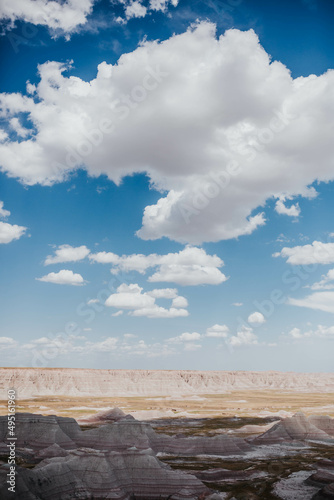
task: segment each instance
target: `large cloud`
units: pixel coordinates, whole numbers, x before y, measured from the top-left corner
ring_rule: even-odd
[[[184,308],[188,306],[187,300],[183,297],[177,295],[177,290],[169,289],[153,290],[150,292],[143,292],[143,288],[136,284],[122,284],[117,288],[117,292],[110,295],[105,302],[105,306],[113,307],[121,310],[124,309],[131,311],[127,314],[134,316],[152,318],[167,318],[184,317],[189,315],[188,311]],[[160,299],[162,298],[173,299],[172,306],[168,309],[160,306],[156,303],[156,299]]]
[[[280,257],[286,258],[288,263],[294,265],[324,264],[330,264],[334,263],[334,243],[325,243],[317,241],[312,242],[314,243],[301,246],[291,247],[285,247],[279,252],[272,255],[276,257],[282,256]]]
[[[62,2],[54,0],[1,0],[0,7],[0,20],[10,22],[12,27],[16,20],[24,21],[36,25],[41,25],[46,26],[53,31],[61,31],[67,34],[74,32],[79,25],[84,25],[87,21],[87,16],[92,10],[94,0],[66,0]]]
[[[138,254],[119,256],[110,252],[101,252],[89,255],[90,260],[99,263],[110,263],[114,265],[111,271],[116,274],[121,271],[125,272],[136,271],[143,274],[151,268],[158,268],[148,279],[149,282],[166,282],[175,283],[185,286],[193,286],[205,284],[217,285],[227,280],[227,277],[218,269],[225,264],[217,255],[209,255],[202,249],[189,246],[177,253],[171,253],[163,255],[153,254],[146,255]]]
[[[5,141],[0,147],[2,170],[28,184],[49,184],[64,179],[69,171],[83,167],[93,176],[104,174],[117,183],[126,175],[146,171],[156,189],[168,191],[155,205],[146,207],[139,236],[144,239],[153,239],[165,236],[178,241],[196,243],[233,238],[250,233],[265,222],[263,207],[268,198],[291,199],[298,195],[315,196],[307,187],[316,180],[325,181],[333,179],[334,165],[332,148],[334,99],[334,72],[330,71],[318,77],[314,75],[293,79],[288,69],[281,63],[270,59],[253,31],[229,30],[217,40],[214,25],[203,22],[196,27],[160,43],[144,41],[133,53],[124,54],[114,66],[103,63],[99,64],[97,77],[89,83],[75,76],[64,77],[65,68],[61,63],[49,62],[39,67],[40,81],[37,88],[29,84],[28,90],[36,95],[2,94],[3,116],[9,120],[26,113],[33,127],[27,136]]]
[[[304,307],[331,313],[334,313],[334,292],[325,291],[323,292],[316,292],[305,297],[301,299],[289,298],[288,304],[303,307]]]

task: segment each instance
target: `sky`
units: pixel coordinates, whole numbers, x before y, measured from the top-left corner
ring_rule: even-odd
[[[334,320],[334,170],[333,139],[334,85],[333,2],[325,0],[193,0],[92,0],[53,2],[42,0],[2,1],[0,7],[2,72],[0,78],[0,283],[1,305],[0,359],[1,366],[219,370],[271,370],[305,372],[333,372]]]

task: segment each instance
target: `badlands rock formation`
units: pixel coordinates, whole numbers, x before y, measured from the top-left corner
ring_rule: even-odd
[[[299,412],[291,418],[287,418],[279,422],[273,426],[265,433],[255,438],[253,442],[260,443],[275,443],[286,442],[294,440],[307,441],[322,441],[334,445],[334,420],[326,416],[312,416],[307,418],[303,413]]]
[[[0,398],[5,399],[8,388],[13,387],[17,389],[19,398],[23,399],[35,396],[46,396],[55,395],[107,397],[112,396],[150,396],[208,394],[221,393],[236,390],[285,390],[303,392],[334,392],[334,374],[312,374],[269,372],[191,371],[175,370],[171,371],[127,370],[98,370],[82,369],[34,368],[0,368]]]
[[[104,499],[127,500],[221,500],[226,498],[226,493],[215,493],[208,487],[217,483],[256,480],[267,474],[247,468],[242,470],[208,469],[190,473],[174,470],[159,460],[159,454],[182,457],[193,456],[225,456],[231,458],[239,454],[244,461],[249,453],[265,453],[266,444],[279,441],[308,440],[316,436],[318,441],[328,444],[334,432],[333,419],[306,417],[302,413],[278,423],[259,438],[241,439],[230,436],[190,437],[168,436],[156,433],[148,423],[140,422],[126,416],[119,409],[100,415],[100,419],[110,423],[83,431],[74,419],[69,418],[17,413],[16,418],[16,455],[19,464],[17,468],[16,497],[20,500],[72,500],[76,498],[83,500],[100,500]],[[286,496],[286,490],[295,495],[296,489],[311,492],[313,500],[334,500],[334,461],[327,459],[318,462],[317,471],[302,471],[278,482],[275,490],[284,494],[278,498],[307,500],[302,496]],[[5,500],[13,499],[13,495],[8,491],[6,481],[8,466],[5,462],[0,467],[0,499]],[[0,454],[4,459],[8,451],[6,444],[8,440],[7,417],[0,417]]]

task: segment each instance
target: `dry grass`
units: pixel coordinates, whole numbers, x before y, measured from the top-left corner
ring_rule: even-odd
[[[332,393],[306,393],[267,391],[248,391],[231,392],[227,394],[211,395],[199,394],[202,400],[195,400],[188,397],[173,400],[162,397],[108,397],[104,398],[55,396],[49,397],[40,397],[17,401],[17,411],[44,414],[42,415],[54,414],[79,418],[96,413],[100,409],[117,407],[122,408],[125,413],[143,411],[161,412],[161,416],[167,411],[172,412],[177,416],[184,412],[194,417],[229,417],[233,416],[244,417],[253,416],[251,417],[265,416],[265,412],[276,413],[280,411],[285,411],[291,413],[302,411],[307,415],[313,414],[334,416],[334,398]],[[0,401],[0,415],[7,415],[7,401]]]

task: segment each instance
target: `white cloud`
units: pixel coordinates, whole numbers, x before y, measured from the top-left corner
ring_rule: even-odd
[[[172,306],[168,309],[160,306],[156,304],[156,298],[169,298],[171,300],[177,290],[171,289],[161,289],[161,293],[156,289],[150,292],[143,292],[143,288],[136,284],[122,284],[117,289],[117,293],[111,294],[108,298],[105,303],[106,306],[130,310],[129,315],[140,317],[155,318],[167,318],[184,317],[189,315],[189,312],[185,309],[187,301],[184,297],[180,297],[173,298]],[[178,298],[180,299],[180,305],[175,305],[174,301]]]
[[[0,129],[0,142],[4,142],[8,137],[8,135],[1,127]]]
[[[117,348],[118,338],[112,337],[108,337],[108,338],[100,342],[87,342],[85,347],[92,351],[101,352],[108,352],[115,351]]]
[[[178,5],[179,1],[180,0],[171,0],[169,3],[169,0],[150,0],[150,2],[149,6],[151,10],[156,11],[166,12],[169,5],[170,2],[174,8],[175,7]]]
[[[27,137],[30,133],[29,129],[27,129],[23,127],[22,126],[19,119],[16,116],[9,121],[10,126],[16,133],[18,137]]]
[[[89,174],[96,176],[104,174],[117,183],[125,176],[138,172],[146,172],[156,189],[168,191],[155,205],[146,207],[139,236],[146,240],[165,237],[185,243],[199,244],[204,241],[217,241],[249,234],[266,221],[262,208],[270,198],[309,196],[308,186],[317,181],[328,181],[334,178],[332,147],[333,127],[331,108],[334,71],[293,79],[289,70],[282,63],[271,60],[253,31],[228,30],[217,40],[214,25],[202,22],[182,34],[173,36],[162,42],[144,41],[134,52],[123,54],[116,65],[100,63],[97,77],[88,82],[74,76],[65,76],[65,65],[51,61],[39,66],[40,79],[35,96],[5,93],[1,95],[2,117],[9,120],[25,113],[34,127],[31,137],[19,141],[9,140],[0,145],[1,164],[3,171],[29,185],[39,183],[46,185],[63,180],[69,172],[84,166]],[[115,126],[107,131],[106,120],[110,120]]]
[[[161,12],[166,13],[171,4],[175,8],[178,4],[178,0],[150,0],[148,5],[144,6],[140,0],[120,0],[120,3],[124,5],[125,11],[125,18],[119,16],[115,21],[121,24],[125,24],[129,19],[136,18],[142,18],[151,13],[160,11]]]
[[[181,334],[181,335],[167,339],[167,343],[172,344],[185,344],[184,347],[185,350],[194,350],[198,349],[202,347],[200,344],[195,344],[195,341],[197,341],[201,339],[201,335],[197,332],[188,333],[190,332],[185,332]]]
[[[86,23],[88,14],[92,11],[94,0],[65,0],[64,2],[43,0],[2,0],[0,6],[0,20],[10,22],[8,27],[13,27],[16,20],[23,21],[37,25],[41,25],[46,26],[54,32],[63,31],[66,35],[76,31],[77,27]]]
[[[65,244],[59,246],[55,251],[55,256],[50,255],[45,259],[44,265],[48,265],[53,264],[69,262],[74,262],[82,260],[87,257],[90,251],[87,247],[83,245],[78,247],[73,247],[69,245]]]
[[[155,289],[151,291],[149,291],[146,293],[152,297],[159,299],[159,298],[168,299],[173,299],[177,298],[178,294],[178,293],[177,289],[166,288],[164,289]]]
[[[244,326],[242,326],[235,336],[231,336],[230,338],[226,340],[226,343],[232,347],[238,347],[246,345],[254,345],[258,344],[258,338],[253,332],[252,328]]]
[[[227,280],[227,277],[218,269],[224,265],[222,260],[215,255],[213,256],[206,254],[205,250],[194,247],[187,247],[178,253],[170,253],[159,258],[157,262],[159,266],[158,270],[147,280],[150,282],[172,282],[184,286],[194,286],[202,284],[208,284],[217,285]]]
[[[310,329],[304,333],[300,328],[293,328],[288,334],[295,340],[309,339],[311,338],[316,339],[314,338],[327,339],[334,339],[334,326],[329,327],[327,326],[319,325],[314,329]]]
[[[186,298],[182,296],[177,296],[179,297],[174,298],[172,302],[172,307],[177,308],[184,308],[188,307],[188,302]]]
[[[95,254],[91,254],[89,255],[89,259],[93,261],[98,263],[109,264],[118,264],[120,257],[117,255],[111,252],[107,252],[103,251],[104,252],[99,252]]]
[[[113,307],[121,309],[136,309],[149,308],[154,306],[155,302],[154,298],[142,292],[143,288],[136,284],[129,284],[131,285],[121,284],[117,289],[117,293],[111,294],[108,298],[105,303],[106,306]]]
[[[150,268],[157,268],[156,272],[147,280],[150,282],[170,282],[185,286],[194,286],[204,284],[218,285],[228,279],[219,269],[224,263],[217,255],[208,255],[205,250],[195,247],[188,246],[177,253],[171,253],[164,255],[152,254],[146,255],[138,254],[118,256],[116,254],[104,252],[89,255],[90,260],[102,263],[110,263],[115,264],[111,271],[114,275],[121,271],[125,272],[136,271],[143,274]]]
[[[301,246],[291,247],[285,247],[279,252],[272,255],[275,257],[280,257],[287,258],[287,263],[294,265],[325,264],[329,264],[334,263],[334,243],[324,243],[317,241],[312,242],[314,243]]]
[[[6,244],[18,239],[26,232],[27,228],[25,227],[16,225],[12,225],[8,223],[0,221],[0,244]]]
[[[6,244],[18,239],[26,232],[27,228],[22,226],[14,225],[1,221],[0,222],[0,244]],[[10,216],[11,212],[4,208],[4,202],[0,200],[0,218],[6,218]]]
[[[266,322],[265,318],[262,313],[258,312],[253,312],[255,313],[250,314],[248,318],[248,323],[255,324],[262,324]]]
[[[139,1],[133,1],[126,7],[125,11],[125,15],[127,19],[136,18],[141,18],[146,16],[147,11],[146,7],[142,5]]]
[[[80,286],[85,284],[85,280],[83,278],[80,274],[74,273],[70,270],[60,270],[58,273],[52,272],[40,278],[35,279],[39,281],[51,283],[63,285],[69,285]]]
[[[101,302],[98,300],[100,299],[91,299],[87,301],[87,305],[91,305],[92,304]]]
[[[10,211],[9,211],[5,209],[4,208],[4,202],[2,201],[0,201],[0,218],[8,218],[6,217],[10,216]]]
[[[232,304],[232,305],[236,307],[240,307],[244,305],[243,304],[242,302],[236,302]]]
[[[17,341],[10,337],[0,337],[0,350],[9,349],[9,348],[13,348],[17,345]]]
[[[229,333],[229,329],[227,325],[222,325],[216,324],[206,329],[206,337],[221,338],[227,338]]]
[[[129,313],[130,315],[135,316],[140,316],[150,318],[168,318],[185,317],[189,315],[189,313],[186,309],[176,308],[172,307],[168,309],[161,307],[155,304],[151,307],[141,308]]]
[[[111,316],[116,317],[123,315],[123,310],[120,310],[116,312],[111,315]]]
[[[328,271],[326,275],[323,275],[321,281],[315,283],[309,287],[313,290],[329,290],[334,288],[334,282],[333,284],[334,278],[334,269],[332,269]]]
[[[293,337],[294,339],[298,339],[303,337],[303,334],[302,334],[300,329],[296,327],[292,329],[289,333],[289,335]]]
[[[154,10],[155,11],[160,11],[164,12],[166,10],[168,2],[168,0],[150,0],[150,9]]]
[[[277,201],[275,207],[276,212],[279,214],[285,215],[293,217],[297,217],[300,215],[300,211],[301,211],[298,203],[290,205],[290,207],[287,207],[284,202],[285,202],[285,197],[283,197],[278,200]]]
[[[316,292],[301,299],[288,298],[288,304],[303,307],[319,310],[326,312],[334,313],[334,292]]]

